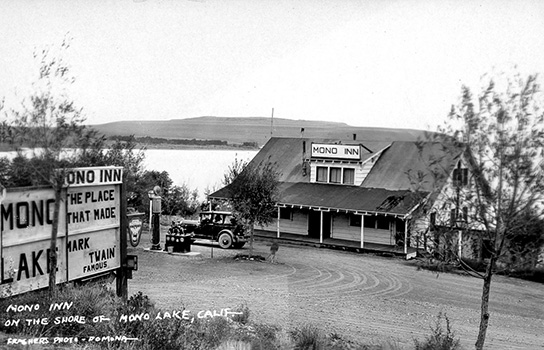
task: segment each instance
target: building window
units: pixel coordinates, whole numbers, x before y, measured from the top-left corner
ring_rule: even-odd
[[[377,218],[377,229],[388,230],[389,230],[389,219],[386,217],[381,217],[381,216]]]
[[[344,171],[343,184],[353,185],[354,184],[354,180],[355,170],[350,168],[345,168]]]
[[[360,227],[361,225],[361,215],[355,214],[350,214],[349,219],[349,225],[352,226]]]
[[[453,172],[453,178],[454,186],[458,187],[467,186],[468,184],[468,169],[464,168],[455,168]]]
[[[341,183],[341,179],[342,169],[340,168],[335,168],[331,167],[330,170],[330,176],[329,181],[332,183]]]
[[[468,209],[467,207],[463,207],[462,209],[463,215],[463,220],[466,224],[468,221]]]
[[[291,208],[288,208],[280,207],[280,219],[291,220],[292,220],[292,212]]]
[[[326,167],[317,167],[316,170],[316,181],[319,182],[328,182],[328,172]]]
[[[436,212],[434,212],[430,214],[430,226],[431,230],[434,230],[436,227]]]
[[[364,222],[364,227],[367,228],[376,228],[376,217],[374,216],[366,216]]]

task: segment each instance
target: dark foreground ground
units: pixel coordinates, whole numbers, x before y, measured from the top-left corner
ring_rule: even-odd
[[[150,245],[148,235],[143,235],[141,246],[129,249],[129,253],[139,255],[139,269],[129,283],[129,295],[141,291],[155,301],[157,306],[166,310],[185,308],[192,311],[234,308],[243,303],[249,307],[253,321],[278,325],[285,329],[311,324],[317,326],[326,333],[338,333],[350,339],[370,344],[395,344],[413,348],[413,338],[423,339],[428,334],[440,311],[446,314],[465,348],[472,348],[477,336],[482,280],[455,274],[439,274],[417,269],[415,263],[395,259],[308,247],[280,245],[276,264],[253,261],[235,261],[232,257],[239,253],[248,254],[249,249],[223,250],[217,247],[194,245],[192,251],[202,253],[198,259],[143,250]],[[486,343],[486,349],[544,349],[544,285],[500,276],[493,279],[490,307],[491,314]],[[269,250],[269,242],[256,242],[255,253],[266,256]]]

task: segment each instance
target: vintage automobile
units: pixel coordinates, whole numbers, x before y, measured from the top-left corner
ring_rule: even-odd
[[[247,241],[243,226],[238,223],[231,212],[221,211],[207,211],[200,213],[199,220],[183,220],[176,224],[174,222],[169,231],[176,233],[183,235],[191,234],[194,240],[203,239],[218,242],[220,247],[225,249],[232,248],[242,248]]]

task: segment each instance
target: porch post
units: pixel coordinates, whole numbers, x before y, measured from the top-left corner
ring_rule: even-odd
[[[277,238],[280,238],[280,208],[278,205],[277,216]]]
[[[407,244],[408,230],[408,226],[405,220],[404,239],[404,254],[407,254],[407,250],[408,246]]]
[[[458,233],[458,258],[460,259],[462,256],[462,230],[459,230]]]
[[[323,215],[324,217],[323,211],[320,211],[320,243],[323,243]]]
[[[363,214],[361,214],[361,223],[360,238],[361,240],[360,244],[360,248],[364,248],[364,221],[365,215]]]

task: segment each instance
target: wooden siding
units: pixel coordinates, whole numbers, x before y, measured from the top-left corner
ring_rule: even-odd
[[[395,243],[394,238],[391,234],[389,230],[374,229],[364,227],[364,242],[372,243],[376,243],[390,245],[394,245]]]
[[[360,242],[361,232],[360,226],[349,226],[349,216],[344,214],[338,214],[333,216],[333,224],[331,238],[348,240]],[[364,242],[391,245],[395,245],[394,236],[390,230],[377,229],[365,227],[364,230]]]
[[[373,159],[369,160],[361,166],[360,166],[358,171],[356,171],[355,178],[355,185],[360,186],[364,180],[370,172],[375,163],[375,159]]]
[[[328,167],[326,168],[334,167],[352,169],[354,169],[354,185],[360,186],[374,165],[376,161],[370,160],[363,164],[352,164],[336,162],[329,161],[327,162],[310,162],[310,182],[315,184],[316,180],[316,167]],[[330,169],[327,171],[330,172]]]
[[[350,226],[349,221],[349,216],[345,214],[337,214],[332,216],[332,229],[331,238],[347,240],[360,242],[360,236],[361,228],[358,226]]]
[[[308,234],[308,216],[307,211],[303,211],[299,209],[292,209],[292,220],[284,219],[280,219],[280,232],[295,234],[306,235]],[[272,231],[277,231],[277,217],[264,229]]]

